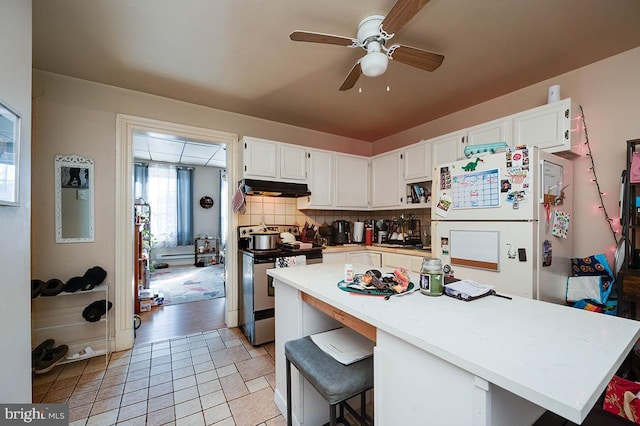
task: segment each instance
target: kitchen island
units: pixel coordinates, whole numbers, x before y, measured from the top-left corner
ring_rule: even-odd
[[[286,389],[284,343],[289,340],[346,325],[376,341],[374,352],[374,407],[376,424],[383,425],[531,425],[546,409],[578,424],[583,421],[637,340],[640,336],[640,322],[605,315],[518,297],[508,299],[490,296],[468,303],[444,296],[431,298],[419,292],[386,300],[382,297],[356,295],[342,291],[336,286],[343,276],[343,264],[318,264],[293,268],[272,269],[267,272],[273,277],[276,290],[276,381],[275,402],[286,416]],[[294,371],[292,375],[293,407],[293,424],[316,425],[328,421],[327,403]],[[364,265],[355,265],[355,273],[362,273],[368,268]],[[417,276],[413,275],[412,282],[417,283]]]

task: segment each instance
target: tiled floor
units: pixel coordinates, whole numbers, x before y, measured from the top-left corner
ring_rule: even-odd
[[[136,344],[132,350],[113,353],[107,367],[103,356],[56,367],[49,373],[33,376],[33,402],[68,403],[71,425],[223,425],[249,425],[276,426],[287,424],[273,402],[275,382],[274,345],[268,344],[253,348],[238,328],[221,328],[214,330],[152,343]]]

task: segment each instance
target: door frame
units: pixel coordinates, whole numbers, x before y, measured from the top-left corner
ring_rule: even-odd
[[[118,351],[130,349],[134,344],[133,314],[134,256],[133,193],[133,131],[152,132],[170,134],[189,139],[226,145],[226,166],[229,182],[237,182],[236,160],[239,154],[238,134],[117,113],[116,118],[116,168],[115,203],[115,286],[114,306],[115,310],[115,331],[112,349]],[[237,216],[232,210],[231,200],[235,186],[228,185],[227,194],[220,194],[227,198],[227,240],[225,261],[226,277],[226,287],[225,322],[229,328],[238,326],[238,289],[237,268],[233,267],[237,261],[237,238],[233,238],[233,231],[237,226]]]

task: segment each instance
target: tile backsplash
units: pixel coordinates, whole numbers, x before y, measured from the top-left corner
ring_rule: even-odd
[[[331,224],[334,220],[346,220],[350,222],[370,220],[387,219],[391,220],[395,216],[411,214],[420,221],[422,230],[429,232],[431,217],[431,209],[426,207],[410,209],[374,211],[326,210],[306,210],[302,211],[297,209],[297,203],[295,198],[270,197],[258,196],[246,196],[246,213],[238,216],[239,226],[258,225],[263,222],[267,224],[297,224],[302,227],[306,222],[315,225]]]

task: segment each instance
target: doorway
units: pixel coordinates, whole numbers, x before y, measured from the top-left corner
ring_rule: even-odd
[[[138,277],[139,313],[161,309],[165,306],[202,301],[224,297],[225,264],[223,260],[225,252],[227,214],[221,194],[228,192],[224,180],[226,176],[226,145],[182,138],[178,136],[153,132],[133,131],[135,222],[142,236],[140,246],[143,274]]]
[[[133,249],[134,227],[131,219],[134,205],[133,188],[133,141],[135,132],[154,133],[176,136],[180,138],[212,144],[223,144],[225,148],[225,156],[227,176],[236,180],[235,159],[238,154],[238,138],[236,134],[126,115],[118,113],[116,135],[117,140],[116,163],[116,229],[120,230],[116,236],[116,278],[115,305],[117,309],[115,315],[115,351],[132,348],[134,335],[132,314],[133,310]],[[226,274],[225,324],[230,327],[237,326],[237,273],[234,268],[228,268]],[[237,225],[237,218],[230,208],[231,186],[227,185],[226,191],[220,194],[220,198],[225,200],[227,223],[223,232],[230,236]],[[227,238],[225,249],[225,264],[234,265],[236,260],[237,241],[233,238]]]

